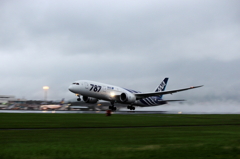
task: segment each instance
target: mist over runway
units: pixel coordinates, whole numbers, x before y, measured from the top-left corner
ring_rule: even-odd
[[[192,114],[240,114],[240,104],[236,102],[230,102],[232,101],[227,102],[223,102],[219,101],[220,102],[210,102],[194,103],[190,104],[186,103],[181,104],[175,103],[167,104],[162,106],[141,108],[137,108],[137,111],[165,111],[169,113],[173,113]]]

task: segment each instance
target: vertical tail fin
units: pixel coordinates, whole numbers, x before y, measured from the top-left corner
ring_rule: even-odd
[[[154,92],[160,92],[165,90],[167,83],[169,78],[166,77],[158,86],[155,90]],[[162,98],[162,94],[161,96],[158,97]]]
[[[63,105],[64,103],[64,98],[60,101],[60,105]]]

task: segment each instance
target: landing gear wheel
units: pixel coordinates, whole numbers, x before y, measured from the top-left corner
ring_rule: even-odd
[[[135,107],[131,106],[126,107],[131,110],[135,110]]]
[[[127,109],[134,110],[136,110],[134,109],[136,108],[131,105],[127,106]]]
[[[77,98],[77,101],[81,101],[81,99],[79,98]]]

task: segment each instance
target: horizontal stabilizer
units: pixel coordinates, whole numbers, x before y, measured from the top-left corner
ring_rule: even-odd
[[[175,102],[180,101],[178,102],[182,101],[186,101],[184,100],[163,100],[161,101],[171,102]]]

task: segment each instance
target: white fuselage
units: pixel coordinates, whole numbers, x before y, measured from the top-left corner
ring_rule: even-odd
[[[79,98],[76,100],[80,101],[80,95],[83,96],[83,100],[88,103],[96,103],[99,99],[102,100],[110,101],[112,106],[108,108],[113,110],[117,107],[114,108],[114,103],[116,102],[125,104],[129,104],[128,109],[133,110],[135,110],[135,106],[134,108],[133,105],[144,107],[155,106],[166,104],[167,102],[174,101],[184,101],[182,100],[164,100],[163,101],[162,96],[166,94],[170,94],[174,93],[188,90],[201,87],[203,86],[197,86],[180,89],[171,90],[169,91],[165,91],[165,88],[167,84],[168,80],[167,76],[157,87],[153,92],[148,92],[142,93],[142,92],[124,88],[112,85],[102,83],[94,81],[84,80],[80,80],[76,81],[69,86],[69,91],[75,93]]]
[[[79,95],[91,97],[103,100],[112,101],[116,101],[120,103],[133,104],[131,105],[145,106],[145,104],[136,99],[133,93],[130,92],[139,93],[141,93],[139,91],[129,90],[131,89],[126,89],[116,86],[102,83],[93,81],[85,80],[84,80],[75,81],[75,82],[69,86],[69,90],[74,93]],[[124,93],[127,95],[128,101],[124,102],[119,101],[116,97],[122,95],[120,94]]]
[[[49,109],[56,109],[61,108],[61,105],[41,105],[40,108],[44,110]]]

